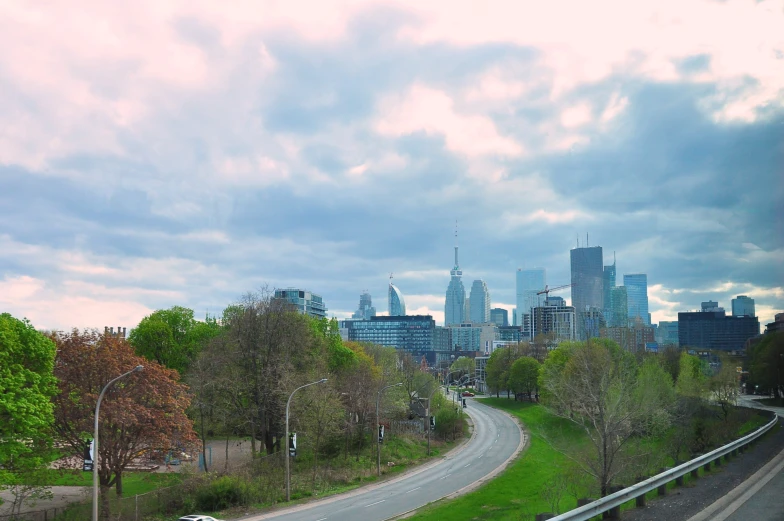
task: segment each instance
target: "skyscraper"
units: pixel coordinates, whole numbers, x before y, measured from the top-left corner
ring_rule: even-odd
[[[360,296],[359,306],[357,311],[352,314],[352,318],[364,320],[368,320],[372,317],[376,316],[376,309],[372,305],[372,301],[371,296],[368,291],[364,291]]]
[[[576,312],[586,311],[590,308],[604,309],[603,294],[604,284],[603,255],[602,246],[578,248],[570,250],[571,272],[571,281],[574,285],[571,289],[572,304]]]
[[[570,250],[571,280],[573,285],[571,289],[572,305],[575,311],[577,340],[585,340],[592,336],[596,323],[596,313],[602,314],[604,307],[604,279],[602,246],[578,248]]]
[[[472,285],[470,296],[470,321],[474,323],[479,324],[490,322],[490,313],[491,301],[489,291],[484,280],[475,280]]]
[[[456,244],[455,249],[455,261],[454,268],[450,271],[451,279],[446,293],[445,304],[445,325],[460,324],[465,321],[465,302],[466,298],[465,289],[461,280],[462,272],[459,267],[458,258],[458,247]]]
[[[604,306],[603,310],[606,323],[609,325],[614,322],[612,315],[613,308],[612,299],[612,291],[616,284],[616,266],[615,259],[612,265],[604,266],[603,277],[603,296]]]
[[[296,307],[299,313],[308,315],[315,318],[326,318],[326,313],[327,309],[321,296],[306,290],[295,288],[287,288],[285,289],[276,289],[274,293],[274,298],[286,300]]]
[[[624,286],[615,286],[611,291],[611,306],[612,306],[610,318],[607,322],[608,327],[628,327],[629,323],[628,316],[628,305],[627,288]]]
[[[406,316],[406,309],[404,297],[401,291],[390,282],[388,292],[388,306],[389,316]]]
[[[650,325],[650,319],[648,309],[647,282],[647,274],[630,274],[624,276],[624,285],[627,289],[627,302],[628,318],[630,322],[634,323],[638,318],[641,323],[645,325]]]
[[[546,272],[544,268],[534,268],[532,269],[518,269],[516,273],[516,295],[515,324],[524,327],[524,333],[530,335],[530,317],[531,309],[539,305],[539,299],[536,293],[545,289],[546,281]]]
[[[755,317],[755,301],[747,296],[743,295],[740,295],[731,301],[732,309],[732,316],[746,316]]]

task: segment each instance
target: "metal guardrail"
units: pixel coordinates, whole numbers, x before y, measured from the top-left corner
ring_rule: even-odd
[[[594,517],[610,510],[660,487],[718,459],[744,446],[760,437],[778,423],[779,417],[773,412],[773,418],[770,422],[751,433],[730,443],[694,459],[652,477],[646,480],[585,505],[548,519],[550,521],[587,521]]]

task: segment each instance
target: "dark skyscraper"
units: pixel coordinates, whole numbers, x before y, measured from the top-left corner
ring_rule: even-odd
[[[602,246],[579,248],[570,250],[571,268],[571,282],[575,285],[571,288],[572,304],[576,312],[585,311],[590,308],[604,309],[604,301],[603,297],[604,283],[603,259]]]
[[[596,320],[602,318],[602,313],[604,309],[604,275],[602,246],[578,248],[570,250],[572,292],[572,305],[575,309],[577,337],[580,341],[592,336],[592,331],[598,331],[598,324],[604,320]]]

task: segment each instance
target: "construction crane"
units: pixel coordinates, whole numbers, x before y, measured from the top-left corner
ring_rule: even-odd
[[[542,294],[546,295],[545,299],[549,298],[549,294],[550,292],[572,287],[576,285],[576,283],[571,283],[573,284],[563,285],[552,288],[546,285],[544,289],[544,290],[537,292],[537,296]]]

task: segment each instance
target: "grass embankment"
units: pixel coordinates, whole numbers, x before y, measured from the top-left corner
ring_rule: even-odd
[[[567,463],[566,457],[552,448],[541,436],[542,432],[558,431],[562,436],[576,444],[585,443],[585,436],[568,421],[549,415],[540,405],[523,402],[517,402],[503,398],[487,398],[482,402],[508,412],[520,419],[530,434],[529,445],[521,457],[514,462],[498,477],[475,491],[452,501],[436,503],[410,518],[417,521],[450,519],[450,521],[471,520],[517,520],[554,509],[546,497],[545,490],[561,478]],[[577,498],[565,491],[559,503],[561,512],[575,507]]]
[[[587,437],[581,430],[566,420],[549,415],[544,408],[537,404],[511,401],[504,398],[490,398],[481,401],[506,411],[520,419],[530,434],[530,444],[523,454],[495,479],[477,490],[454,500],[436,503],[423,509],[410,519],[417,521],[426,521],[447,519],[451,521],[470,520],[490,520],[497,521],[531,519],[538,513],[558,511],[562,513],[577,506],[577,497],[588,497],[587,488],[574,483],[567,487],[567,474],[571,472],[568,459],[544,440],[543,433],[552,436],[557,433],[560,444],[568,443],[579,445],[587,443]],[[739,427],[738,436],[744,435],[767,423],[769,419],[755,414]],[[645,441],[650,452],[664,452],[664,441]],[[634,508],[634,500],[623,505],[622,509]],[[645,496],[651,499],[657,496],[657,491],[651,491]],[[687,474],[684,478],[687,485],[692,478]],[[669,457],[665,464],[672,465],[673,460]],[[674,481],[668,484],[668,489],[676,486]],[[560,488],[560,501],[556,497]],[[659,469],[650,469],[653,473]],[[701,475],[706,472],[701,468]]]

